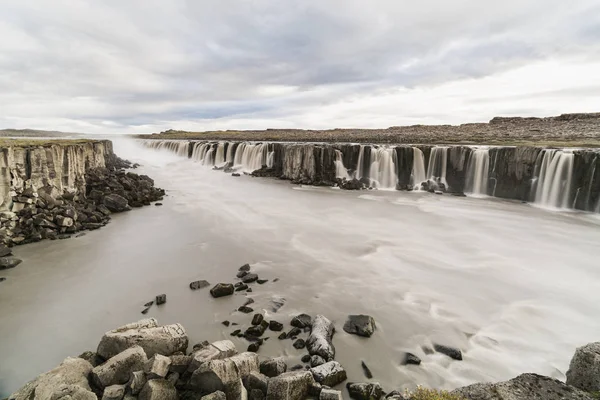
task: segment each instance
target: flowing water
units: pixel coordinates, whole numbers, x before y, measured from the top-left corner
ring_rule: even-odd
[[[380,189],[395,189],[397,184],[396,159],[397,158],[395,150],[393,148],[379,147],[372,147],[371,152],[370,179],[373,186]]]
[[[138,147],[134,142],[115,142],[116,153],[144,165],[136,172],[148,174],[169,192],[162,207],[149,207],[118,215],[107,227],[72,240],[47,241],[16,248],[15,253],[25,261],[17,268],[0,272],[7,280],[0,283],[0,398],[8,394],[38,374],[53,367],[67,356],[94,349],[104,331],[141,318],[142,305],[159,293],[167,293],[167,304],[152,308],[147,315],[165,323],[181,322],[187,329],[191,343],[229,339],[232,328],[225,328],[219,321],[228,320],[247,326],[252,316],[233,311],[245,302],[245,295],[239,293],[228,298],[212,299],[207,290],[192,291],[187,287],[190,281],[233,282],[238,267],[246,262],[269,283],[254,286],[252,307],[289,326],[290,318],[297,313],[324,314],[336,323],[336,358],[347,369],[349,381],[365,381],[359,362],[363,359],[386,390],[421,385],[440,388],[452,388],[479,381],[505,380],[524,372],[535,372],[563,379],[575,347],[599,340],[600,316],[600,221],[597,215],[573,212],[552,212],[516,202],[440,196],[422,192],[346,191],[292,185],[286,181],[241,176],[237,178],[169,152]],[[370,313],[378,323],[376,333],[368,339],[345,334],[341,329],[347,314]],[[289,366],[297,363],[304,352],[273,335],[260,350],[260,356],[287,355]],[[465,361],[457,362],[439,354],[428,355],[420,348],[434,342],[461,347]],[[400,366],[404,351],[411,351],[423,359],[422,366]],[[275,314],[268,307],[272,295],[286,298],[286,304]],[[240,351],[248,345],[243,339],[233,338]]]
[[[447,188],[446,174],[447,170],[448,148],[449,147],[437,146],[432,148],[429,160],[427,171],[427,176],[430,180],[444,184]]]
[[[425,168],[425,160],[424,156],[423,151],[416,147],[413,147],[413,164],[411,176],[411,184],[415,190],[420,189],[421,183],[427,180],[427,176]]]
[[[488,195],[489,167],[489,148],[475,148],[472,152],[468,163],[466,179],[465,192],[476,195]]]
[[[571,206],[570,198],[571,186],[573,171],[574,155],[572,151],[564,150],[549,149],[544,151],[540,154],[541,162],[539,165],[539,174],[536,180],[537,187],[535,197],[535,202],[543,206],[561,208],[567,208]]]

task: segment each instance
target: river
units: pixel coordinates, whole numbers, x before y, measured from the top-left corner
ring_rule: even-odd
[[[227,175],[168,152],[148,149],[126,140],[116,140],[115,153],[144,165],[136,172],[149,174],[168,194],[162,207],[148,207],[116,216],[107,227],[70,240],[40,242],[14,249],[24,263],[14,269],[0,272],[7,280],[0,285],[0,399],[69,356],[95,349],[103,332],[141,318],[142,305],[161,293],[167,293],[167,304],[152,308],[146,317],[156,317],[161,324],[180,322],[187,328],[191,343],[231,338],[223,320],[249,324],[250,316],[233,311],[245,302],[245,294],[212,300],[207,289],[192,291],[187,287],[190,281],[233,282],[238,267],[247,262],[267,282],[248,294],[256,310],[268,309],[272,296],[283,296],[287,302],[276,314],[269,310],[266,316],[287,324],[297,313],[323,314],[336,323],[336,359],[347,369],[350,382],[365,380],[359,363],[363,359],[386,390],[422,385],[448,389],[476,382],[504,380],[528,371],[563,379],[575,347],[600,339],[600,218],[595,214],[550,211],[519,202],[395,191],[349,191],[291,185],[288,181]],[[347,314],[371,314],[377,322],[377,332],[369,339],[348,335],[341,329]],[[274,333],[258,353],[263,356],[287,355],[291,367],[306,352],[292,348],[290,340],[279,341]],[[460,362],[421,350],[434,342],[462,348],[464,360]],[[416,354],[423,359],[421,366],[400,366],[405,350]],[[243,339],[234,339],[240,351],[248,345]]]

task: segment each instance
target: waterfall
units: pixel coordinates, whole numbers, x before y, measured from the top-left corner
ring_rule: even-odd
[[[413,147],[413,163],[411,175],[411,185],[415,190],[419,190],[421,186],[421,183],[427,180],[427,177],[425,169],[425,165],[424,156],[423,152],[417,147]]]
[[[225,142],[220,142],[217,147],[214,163],[216,165],[221,165],[225,163]]]
[[[593,209],[591,203],[590,205],[590,200],[592,192],[592,187],[596,170],[597,155],[593,160],[591,166],[591,170],[589,182],[587,190],[587,195],[586,199],[585,206],[587,210],[591,210]],[[599,197],[599,203],[598,203],[600,206],[600,199]]]
[[[335,150],[335,161],[334,161],[336,169],[336,178],[346,179],[350,180],[350,177],[347,170],[344,165],[343,160],[343,155],[341,151],[336,149]],[[361,153],[363,150],[361,146],[361,148]]]
[[[539,170],[539,174],[536,178],[537,185],[535,197],[535,202],[545,206],[563,208],[567,208],[571,207],[570,200],[571,186],[573,173],[574,155],[572,151],[551,149],[547,149],[540,153],[541,161]]]
[[[226,158],[225,160],[228,164],[229,162],[233,163],[234,159],[234,144],[230,142],[228,145],[227,149]]]
[[[234,161],[233,159],[234,168],[240,168],[246,172],[252,172],[261,168],[266,165],[268,166],[268,144],[266,143],[253,144],[247,143],[240,143],[235,152]]]
[[[148,147],[158,150],[167,150],[176,154],[187,158],[188,156],[189,146],[190,142],[183,140],[150,140],[143,143]]]
[[[364,169],[363,165],[364,161],[364,151],[365,147],[364,145],[360,145],[359,156],[358,155],[357,168],[356,166],[354,177],[359,180],[364,176]]]
[[[446,187],[448,186],[446,180],[447,163],[448,153],[448,147],[443,147],[435,146],[431,150],[427,172],[427,178],[437,183],[442,183]]]
[[[477,148],[472,151],[470,156],[467,168],[467,173],[465,187],[465,191],[477,195],[487,195],[488,191],[488,184],[489,176],[488,178],[489,168],[489,148]]]
[[[269,151],[267,155],[267,162],[266,164],[268,168],[273,168],[274,164],[274,160],[275,152],[273,151]]]
[[[396,171],[397,155],[395,149],[391,148],[378,147],[376,148],[372,148],[370,158],[371,160],[370,175],[371,184],[375,187],[381,189],[395,189],[397,184],[397,169]]]

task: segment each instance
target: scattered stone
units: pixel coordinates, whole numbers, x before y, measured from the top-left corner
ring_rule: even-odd
[[[577,349],[570,363],[569,369],[566,374],[566,383],[579,389],[589,392],[600,392],[600,342],[588,344]]]
[[[361,365],[366,378],[368,379],[372,379],[373,377],[372,373],[369,368],[364,361],[361,361]]]
[[[258,275],[253,273],[249,273],[242,278],[242,282],[247,284],[250,283],[254,282],[258,280]]]
[[[145,373],[142,371],[135,371],[131,373],[129,381],[127,385],[132,394],[137,396],[146,384],[147,380]]]
[[[112,385],[110,386],[105,388],[102,398],[102,400],[122,400],[125,394],[125,385]]]
[[[154,301],[150,301],[144,304],[145,307],[149,307],[153,305],[154,303]]]
[[[166,380],[173,386],[176,386],[180,378],[180,373],[176,372],[170,372],[167,376]]]
[[[157,379],[153,380],[149,380],[139,394],[138,399],[141,400],[177,400],[177,393],[175,388],[170,383],[163,379]]]
[[[310,355],[318,355],[322,357],[327,361],[333,360],[335,356],[335,349],[333,345],[332,340],[335,330],[333,323],[325,317],[321,315],[317,315],[312,325],[312,329],[307,341],[307,347]]]
[[[341,391],[339,391],[331,389],[322,389],[319,396],[319,400],[342,400],[342,395]]]
[[[382,398],[384,394],[383,390],[379,383],[348,383],[346,386],[348,391],[351,398],[355,400],[378,400]]]
[[[219,283],[213,287],[210,291],[211,295],[215,298],[217,298],[232,295],[234,292],[234,286],[231,284],[221,283]]]
[[[192,282],[189,285],[190,289],[195,290],[201,289],[209,286],[210,284],[208,281],[204,280],[200,280]]]
[[[305,363],[309,363],[311,359],[311,356],[309,354],[305,354],[307,355],[302,356],[301,361]]]
[[[297,349],[302,349],[306,347],[306,344],[304,340],[302,339],[298,339],[293,343],[293,347]]]
[[[287,334],[284,332],[282,333],[278,336],[279,341],[280,340],[285,340],[287,338]]]
[[[247,336],[259,337],[263,335],[266,330],[268,326],[267,322],[263,320],[259,325],[252,326],[247,329],[244,336],[249,337]]]
[[[166,294],[161,294],[156,296],[156,306],[161,305],[166,303]]]
[[[310,370],[313,375],[315,381],[323,385],[331,387],[335,386],[340,383],[347,379],[346,371],[342,367],[337,361],[331,361],[316,367],[311,368]]]
[[[261,391],[257,389],[253,389],[249,391],[248,398],[250,400],[262,400],[265,398],[265,394]]]
[[[147,361],[144,367],[144,371],[145,371],[148,379],[156,379],[165,378],[169,372],[169,368],[171,364],[171,358],[163,356],[159,354],[155,354],[152,358]]]
[[[232,336],[236,336],[241,333],[241,330],[239,329],[234,330],[233,333],[232,331],[230,335]]]
[[[239,271],[244,271],[246,272],[250,271],[251,268],[249,264],[245,264],[239,268]]]
[[[272,319],[269,323],[269,329],[272,331],[277,332],[282,330],[283,328],[283,324],[273,320]]]
[[[402,365],[420,365],[421,363],[421,359],[417,356],[411,353],[407,352],[404,357],[403,362],[402,360]]]
[[[230,325],[230,321],[226,320],[221,323],[226,327],[229,327]]]
[[[255,314],[251,322],[252,325],[260,325],[264,319],[263,315],[261,314]]]
[[[296,327],[302,329],[306,327],[311,327],[312,325],[312,317],[306,314],[301,314],[297,316],[296,316],[291,320],[290,325],[294,327]]]
[[[434,344],[434,347],[435,351],[444,354],[453,359],[458,361],[462,360],[462,354],[461,350],[447,346],[444,345]]]
[[[236,289],[235,287],[235,291],[239,292],[240,291],[246,290],[248,289],[248,285],[244,284],[240,284]]]
[[[312,355],[314,356],[310,356],[310,366],[312,367],[316,367],[325,364],[327,361],[322,357],[318,355]]]
[[[268,282],[268,279],[257,279],[256,283],[257,281],[257,283],[262,285],[263,284]]]
[[[124,384],[128,382],[132,372],[142,370],[145,364],[148,360],[143,348],[139,346],[133,346],[110,358],[103,364],[93,368],[91,372],[91,378],[96,385],[101,388],[117,384]]]
[[[145,309],[140,312],[143,314],[147,314],[151,307],[146,307]]]
[[[3,244],[0,244],[0,257],[4,257],[7,256],[12,255],[12,251],[10,248]]]
[[[246,314],[252,313],[254,310],[250,307],[244,306],[242,306],[238,308],[238,312],[239,311]]]
[[[245,291],[249,293],[254,291],[252,289],[252,288],[249,288]]]
[[[239,177],[242,176],[238,173],[232,173],[231,176],[234,177]]]
[[[270,378],[278,376],[287,371],[287,365],[282,357],[276,357],[278,358],[269,359],[264,361],[260,363],[260,373],[261,373]]]
[[[158,202],[153,205],[157,206],[161,206],[164,204],[162,203]]]
[[[236,275],[236,277],[241,279],[242,278],[246,276],[249,272],[247,271],[239,271]]]
[[[128,200],[121,196],[117,194],[109,194],[104,197],[103,203],[106,208],[112,212],[122,212],[132,210],[128,203]]]
[[[302,333],[303,332],[299,329],[301,328],[294,327],[287,333],[287,337],[290,338],[294,339],[294,338]]]
[[[19,259],[13,256],[6,256],[0,258],[0,270],[13,268],[21,264],[22,260]]]
[[[354,334],[365,337],[369,337],[373,334],[375,327],[375,323],[374,319],[370,316],[366,315],[349,315],[348,318],[343,327],[344,331],[350,334]]]
[[[314,380],[311,373],[307,371],[299,371],[297,372],[287,372],[269,380],[266,399],[269,400],[304,400],[308,394],[309,388],[314,382]]]

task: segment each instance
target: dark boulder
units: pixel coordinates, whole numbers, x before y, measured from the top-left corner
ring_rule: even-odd
[[[348,383],[346,386],[349,394],[352,399],[357,400],[377,400],[381,399],[384,395],[383,390],[379,383]]]
[[[249,272],[251,267],[250,266],[249,264],[245,264],[239,268],[239,271],[242,271]]]
[[[290,325],[294,327],[300,328],[302,329],[306,327],[310,327],[312,324],[312,317],[309,315],[305,314],[301,314],[297,316],[296,316],[291,320]]]
[[[219,283],[213,287],[210,291],[211,295],[215,298],[217,298],[232,295],[234,292],[234,286],[231,284],[221,283]]]
[[[258,280],[258,275],[253,273],[249,273],[243,277],[242,280],[243,283],[250,283],[254,282]]]
[[[267,280],[269,279],[257,279],[256,283],[257,281],[257,283],[262,285],[263,284],[269,281]]]
[[[434,344],[434,347],[435,351],[443,354],[446,355],[451,358],[458,361],[462,360],[462,354],[461,350],[447,346],[444,345]]]
[[[255,325],[260,325],[264,318],[262,314],[255,314],[252,319],[251,324],[257,326]]]
[[[161,305],[166,303],[166,294],[161,294],[156,296],[156,306]]]
[[[190,283],[189,285],[190,289],[195,290],[201,289],[209,286],[210,285],[208,281],[204,280],[198,280],[200,281],[195,281]]]
[[[0,258],[0,270],[13,268],[19,265],[19,264],[23,261],[13,256],[6,256]]]
[[[364,361],[361,361],[361,365],[364,374],[367,379],[372,379],[373,377],[371,370],[369,368]]]
[[[401,364],[404,365],[420,365],[421,363],[421,359],[415,355],[411,353],[407,352],[404,357]]]
[[[248,285],[241,283],[243,284],[241,284],[236,287],[235,286],[235,291],[237,292],[241,291],[246,290],[249,288]]]
[[[374,319],[370,316],[366,315],[349,315],[348,318],[343,327],[344,331],[350,334],[354,334],[365,337],[369,337],[373,334],[375,327],[375,323]]]
[[[293,347],[297,349],[302,349],[306,347],[306,344],[304,340],[302,339],[298,339],[293,343]]]
[[[239,271],[236,275],[236,277],[241,279],[242,278],[246,276],[250,272],[246,271]]]
[[[271,320],[269,323],[269,329],[276,332],[281,331],[283,328],[283,324],[280,323],[274,320]]]
[[[127,199],[117,194],[110,194],[105,196],[103,202],[107,209],[113,212],[122,212],[132,210],[128,203]]]
[[[242,306],[238,308],[238,312],[239,311],[246,314],[252,313],[254,310],[250,307],[246,306]]]

